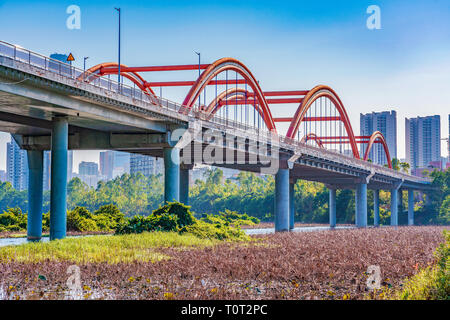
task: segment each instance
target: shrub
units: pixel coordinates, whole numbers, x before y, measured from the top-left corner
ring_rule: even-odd
[[[126,222],[118,224],[115,234],[140,233],[147,231],[176,231],[180,233],[189,233],[203,239],[217,239],[221,240],[230,239],[248,239],[244,232],[240,229],[239,224],[245,224],[254,223],[255,219],[251,220],[247,215],[240,215],[235,212],[227,211],[218,215],[206,215],[200,219],[196,219],[190,211],[190,207],[177,202],[171,202],[153,211],[152,215],[146,217],[138,215],[126,220]]]
[[[450,231],[444,231],[445,242],[440,245],[435,251],[436,265],[432,267],[428,267],[420,272],[404,283],[403,290],[394,294],[393,299],[412,300],[448,300],[450,296],[450,274],[448,269],[450,262]]]
[[[17,231],[26,230],[27,226],[27,214],[22,213],[21,209],[19,208],[8,208],[8,210],[3,212],[0,216],[0,227],[1,227],[0,231]]]
[[[96,222],[93,218],[93,215],[86,208],[82,207],[76,207],[75,209],[68,212],[67,215],[67,231],[98,231],[98,228]]]
[[[178,223],[179,227],[182,227],[193,224],[195,219],[193,215],[190,211],[190,207],[178,202],[169,202],[168,204],[164,205],[153,211],[153,216],[157,216],[165,214],[172,214],[177,216],[178,218]]]

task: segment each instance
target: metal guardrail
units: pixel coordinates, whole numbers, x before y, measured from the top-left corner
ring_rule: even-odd
[[[196,104],[193,108],[188,108],[180,104],[161,97],[151,95],[144,93],[141,89],[124,84],[113,80],[108,76],[100,76],[96,74],[87,72],[64,62],[59,61],[6,42],[0,40],[0,55],[44,70],[50,72],[69,78],[73,80],[112,92],[120,94],[130,98],[138,100],[146,104],[157,105],[162,108],[183,113],[200,120],[218,125],[227,127],[232,130],[236,129],[244,131],[249,131],[260,138],[268,140],[272,139],[272,133],[266,129],[258,127],[216,115],[210,116],[202,112]],[[310,147],[314,149],[316,148],[294,139],[277,134],[279,142],[301,148]],[[379,165],[364,161],[364,165],[383,171],[387,174],[392,172],[392,170]],[[353,160],[362,161],[341,153],[337,153],[326,149],[320,149],[320,151],[330,155],[339,155]],[[423,181],[423,179],[399,172],[394,172],[397,174],[412,180]],[[90,81],[83,81],[88,78]]]

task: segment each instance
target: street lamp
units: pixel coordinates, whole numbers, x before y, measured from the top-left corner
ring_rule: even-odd
[[[83,80],[85,80],[85,76],[86,64],[86,60],[90,57],[84,57],[83,60],[84,58],[83,65]]]
[[[118,11],[118,34],[118,87],[120,93],[120,85],[121,79],[120,81],[121,69],[121,8],[113,8]]]
[[[201,59],[201,53],[193,51],[198,55],[199,60],[198,64],[199,78],[200,78],[201,73],[200,69],[201,71],[200,67]],[[201,93],[199,93],[199,107],[200,109],[201,99]]]

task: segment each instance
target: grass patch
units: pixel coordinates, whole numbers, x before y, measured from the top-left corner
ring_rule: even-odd
[[[201,239],[191,234],[179,234],[175,232],[145,232],[140,234],[89,236],[87,237],[68,238],[49,242],[29,243],[17,246],[9,246],[0,248],[0,262],[16,262],[33,263],[47,261],[68,261],[76,263],[100,263],[105,262],[110,264],[140,262],[154,262],[171,258],[159,252],[158,249],[163,248],[187,248],[211,246],[217,244],[219,241],[208,239]]]

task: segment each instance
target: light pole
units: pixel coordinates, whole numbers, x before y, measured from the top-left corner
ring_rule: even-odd
[[[114,9],[118,11],[118,89],[120,93],[120,85],[121,79],[120,81],[121,69],[121,8],[116,8]]]
[[[199,60],[198,64],[199,78],[200,78],[201,73],[200,69],[201,71],[200,67],[201,59],[201,53],[193,51],[198,55]],[[199,93],[199,107],[200,109],[201,99],[201,93]]]
[[[83,80],[85,80],[86,63],[86,60],[90,57],[84,57],[83,60],[84,58],[83,65]]]

